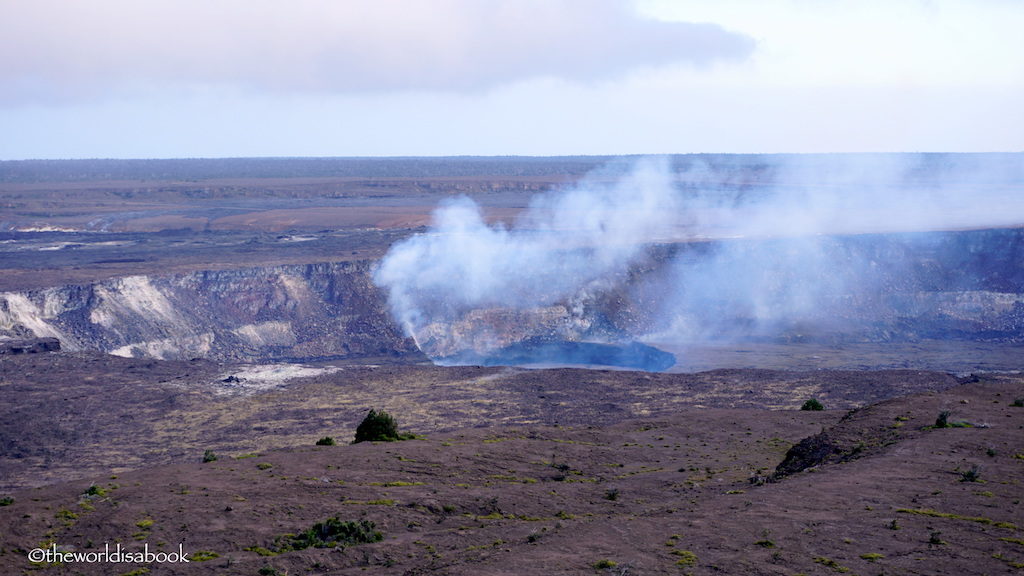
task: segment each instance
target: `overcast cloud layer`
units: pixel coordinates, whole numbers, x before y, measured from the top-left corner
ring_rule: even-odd
[[[112,88],[144,90],[159,85],[232,85],[259,90],[300,91],[475,90],[535,77],[555,77],[586,82],[615,78],[633,69],[682,62],[705,64],[718,59],[742,59],[755,48],[752,39],[708,23],[666,22],[640,17],[628,3],[618,0],[441,0],[414,2],[398,0],[219,0],[92,0],[85,2],[38,0],[27,2],[5,1],[0,26],[0,73],[5,101],[69,100],[103,94]]]
[[[0,159],[128,157],[508,155],[831,152],[979,152],[1024,150],[1024,0],[0,0]]]

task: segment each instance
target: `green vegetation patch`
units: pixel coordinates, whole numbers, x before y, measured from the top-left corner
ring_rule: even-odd
[[[813,562],[820,564],[833,570],[837,572],[845,573],[851,571],[846,567],[841,565],[834,560],[826,557],[816,557]]]
[[[993,553],[992,557],[1007,563],[1011,568],[1018,569],[1024,568],[1024,562],[1015,561],[1011,559],[1006,557],[1000,553]]]
[[[284,534],[275,538],[273,546],[269,548],[254,546],[245,549],[263,556],[270,556],[294,550],[302,550],[308,548],[341,548],[354,545],[383,541],[383,536],[372,521],[365,520],[351,521],[343,521],[335,517],[331,517],[297,534]]]
[[[90,497],[102,497],[106,495],[106,489],[98,485],[92,484],[83,492],[83,496]]]
[[[679,566],[691,566],[697,563],[698,559],[697,555],[691,551],[687,550],[677,550],[670,551],[672,555],[679,557],[676,563]]]
[[[365,501],[355,500],[345,500],[341,503],[348,505],[371,505],[394,506],[396,505],[396,501],[392,499],[378,499],[374,500],[369,500]]]
[[[192,561],[201,562],[208,561],[219,557],[220,555],[215,552],[207,550],[199,550],[189,555],[189,559]]]
[[[939,518],[945,518],[973,522],[1003,528],[1014,530],[1018,529],[1015,524],[1008,522],[1002,522],[983,517],[973,517],[960,515],[956,514],[939,512],[931,509],[911,509],[901,508],[896,510],[897,513],[913,514]]]
[[[935,423],[931,428],[935,429],[950,428],[973,428],[974,424],[964,421],[950,421],[948,417],[952,416],[950,411],[941,411],[937,417]]]
[[[537,478],[527,477],[522,477],[522,478],[511,475],[506,475],[494,474],[492,475],[488,475],[488,478],[501,481],[513,483],[534,484],[538,482]]]

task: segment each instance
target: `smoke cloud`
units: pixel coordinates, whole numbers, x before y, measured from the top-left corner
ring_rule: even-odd
[[[473,200],[461,197],[437,208],[430,231],[394,245],[381,264],[374,280],[387,291],[394,315],[425,352],[436,359],[478,358],[518,343],[565,341],[690,343],[717,340],[856,334],[885,339],[900,315],[933,313],[915,309],[937,305],[920,300],[936,281],[957,289],[977,288],[971,261],[960,262],[952,272],[937,269],[954,249],[973,255],[978,247],[944,246],[952,240],[923,232],[1024,224],[1024,158],[1020,155],[856,155],[675,158],[649,159],[610,166],[571,188],[539,195],[510,227],[487,223]]]

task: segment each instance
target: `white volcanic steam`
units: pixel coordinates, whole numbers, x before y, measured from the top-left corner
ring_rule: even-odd
[[[1023,171],[1020,155],[972,156],[869,155],[725,158],[689,162],[684,169],[673,169],[668,159],[645,159],[624,171],[622,165],[611,166],[571,188],[538,195],[512,227],[486,223],[476,202],[464,197],[443,204],[435,211],[431,230],[394,245],[376,271],[375,282],[386,289],[395,318],[432,358],[451,358],[470,350],[478,355],[522,341],[646,339],[683,342],[768,335],[772,331],[803,324],[820,328],[841,322],[871,324],[886,293],[911,265],[905,243],[928,242],[910,234],[887,236],[885,243],[857,241],[858,234],[975,227],[1024,223],[1024,199],[1020,193]],[[613,312],[596,310],[593,302],[613,292],[634,319],[611,328],[601,320]],[[630,276],[640,260],[650,258],[650,245],[683,242],[686,248],[667,251],[652,273]]]
[[[573,189],[537,196],[511,229],[486,223],[476,202],[464,197],[442,204],[435,212],[431,231],[394,245],[375,274],[377,284],[387,289],[394,314],[408,334],[423,346],[423,329],[439,322],[449,325],[474,310],[499,307],[514,310],[534,310],[573,298],[624,272],[646,243],[669,235],[678,213],[678,195],[671,185],[670,174],[664,161],[640,161],[632,172],[611,186],[590,180]]]

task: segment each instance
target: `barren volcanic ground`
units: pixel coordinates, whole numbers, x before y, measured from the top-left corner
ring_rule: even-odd
[[[283,382],[225,382],[223,369],[203,362],[179,363],[60,354],[3,358],[4,397],[23,399],[3,413],[4,438],[20,437],[2,460],[8,486],[75,478],[35,488],[11,490],[0,512],[0,561],[6,573],[108,574],[148,568],[152,574],[424,574],[996,574],[1017,572],[1024,561],[1024,514],[1020,502],[1024,464],[1024,378],[991,375],[959,384],[947,374],[914,372],[815,372],[725,371],[688,375],[562,370],[523,371],[497,368],[355,367]],[[107,544],[176,552],[179,545],[194,558],[190,564],[30,564],[26,554],[35,547],[84,552],[100,550]],[[403,442],[314,447],[319,437],[332,436],[345,445],[365,407],[388,408],[419,437]],[[293,536],[330,519],[372,522],[382,541],[295,550]],[[831,411],[797,411],[802,398],[818,396]],[[937,417],[946,410],[950,427],[935,428]],[[212,450],[218,459],[201,463],[204,451]]]
[[[904,259],[910,274],[881,276],[882,295],[839,294],[834,305],[858,331],[833,330],[817,341],[804,325],[789,326],[780,338],[655,345],[677,355],[673,374],[575,368],[434,366],[396,325],[370,273],[390,245],[423,230],[437,201],[461,194],[478,201],[488,221],[509,221],[529,205],[531,195],[578,179],[609,159],[271,159],[257,160],[0,162],[0,572],[7,574],[616,574],[1009,574],[1024,570],[1024,352],[1024,287],[1021,229],[1010,226],[929,236],[906,250],[885,235],[839,239],[832,248],[865,260]],[[703,254],[708,245],[683,243],[653,248],[622,286],[586,304],[583,318],[561,304],[515,316],[492,310],[467,317],[589,329],[576,335],[622,333],[651,320],[626,293],[659,274],[657,253]],[[769,157],[708,156],[696,159],[730,178],[715,184],[739,197],[759,194],[773,174]],[[30,562],[35,547],[88,554],[106,548],[189,553],[191,563]],[[386,409],[415,439],[400,442],[347,444],[370,408]],[[902,302],[900,313],[861,315],[843,302]],[[57,337],[61,352],[19,353],[51,347],[12,340]],[[339,525],[350,541],[319,547]],[[824,412],[798,409],[811,397],[822,401]],[[925,157],[926,170],[947,160]],[[339,445],[315,445],[327,435]]]

